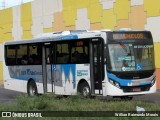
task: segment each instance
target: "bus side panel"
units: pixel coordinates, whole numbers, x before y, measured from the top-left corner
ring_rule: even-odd
[[[64,95],[69,95],[74,93],[74,85],[73,83],[75,79],[75,73],[76,65],[74,64],[63,64],[59,65],[54,65],[54,79],[55,83],[54,81],[55,85],[55,94]]]
[[[27,86],[26,88],[27,84],[27,81],[14,79],[7,79],[9,80],[5,80],[4,83],[4,88],[7,89],[17,91],[26,93],[27,91]]]
[[[77,91],[78,84],[80,80],[86,80],[86,81],[90,87],[91,89],[90,76],[90,64],[77,64],[76,67],[76,89]]]
[[[31,65],[33,66],[28,65],[24,66],[26,65],[22,66],[11,66],[5,67],[5,74],[4,81],[5,79],[4,86],[7,89],[9,89],[22,92],[27,92],[27,86],[28,80],[32,79],[33,80],[35,81],[37,85],[38,93],[43,93],[42,74],[42,67],[38,65]],[[38,85],[41,84],[42,84],[42,85]],[[40,84],[37,84],[38,83]]]
[[[55,74],[54,72],[55,88],[55,94],[66,95],[75,95],[77,92],[77,85],[79,81],[80,80],[82,79],[89,80],[90,73],[89,68],[89,66],[84,64],[63,64],[59,65],[55,65],[54,67],[54,70]]]
[[[5,65],[5,62],[3,62],[3,66],[4,70],[3,68],[4,72],[3,71],[4,79],[4,88],[6,89],[22,92],[27,92],[27,88],[26,88],[25,84],[27,84],[27,81],[15,79],[10,76],[10,73],[9,68],[12,66],[9,66],[9,67]]]

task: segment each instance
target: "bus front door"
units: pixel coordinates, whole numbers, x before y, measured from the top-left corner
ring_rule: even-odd
[[[90,70],[91,68],[90,72],[91,70],[91,93],[94,94],[103,94],[102,91],[102,80],[104,79],[104,75],[103,60],[103,48],[102,50],[103,46],[101,45],[103,45],[101,40],[100,39],[96,39],[98,40],[93,39],[90,47],[91,48],[90,51],[91,58],[90,60],[91,66]]]

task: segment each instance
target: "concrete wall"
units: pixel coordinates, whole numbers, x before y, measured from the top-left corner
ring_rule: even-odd
[[[140,30],[146,29],[151,31],[153,35],[155,47],[155,54],[157,73],[158,87],[160,90],[160,51],[159,53],[160,47],[160,33],[159,35],[160,27],[160,0],[101,0],[34,0],[34,1],[10,8],[4,10],[0,10],[0,48],[3,42],[8,41],[26,39],[31,38],[41,33],[56,31],[66,30],[73,29],[91,29],[89,30],[98,29],[111,29],[113,30],[126,27],[126,28],[130,28]],[[0,80],[4,79],[3,78],[2,59],[0,59]],[[0,51],[1,52],[1,47]]]

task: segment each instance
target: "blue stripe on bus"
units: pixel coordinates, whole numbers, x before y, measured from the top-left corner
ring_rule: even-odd
[[[62,64],[61,67],[61,72],[64,71],[65,78],[65,82],[66,80],[70,80],[68,81],[71,82],[70,78],[71,76],[70,77],[70,72],[73,74],[71,74],[73,77],[73,82],[74,82],[73,86],[74,90],[76,86],[76,64]]]
[[[119,83],[121,87],[122,86],[130,86],[131,85],[133,80],[129,79],[123,79],[119,78],[112,74],[107,72],[107,74],[108,78],[113,80]],[[145,83],[141,83],[137,86],[141,86],[151,84],[151,82],[143,82]]]
[[[121,79],[112,74],[107,72],[107,74],[108,78],[113,80],[117,82],[122,86],[127,86],[132,83],[132,80],[130,79]]]
[[[128,30],[116,30],[117,33],[123,33],[127,31]]]
[[[74,39],[78,39],[78,36],[76,35],[68,35],[60,37],[60,40],[69,40]]]
[[[26,81],[30,78],[22,77],[12,77],[15,79],[20,80]]]

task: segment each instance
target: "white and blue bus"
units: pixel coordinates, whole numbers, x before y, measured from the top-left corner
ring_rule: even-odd
[[[7,42],[4,45],[4,56],[5,60],[4,69],[4,88],[27,93],[32,96],[49,92],[59,95],[75,95],[79,92],[84,96],[97,95],[118,97],[125,98],[131,98],[135,95],[147,94],[156,92],[156,78],[155,73],[154,52],[154,48],[152,36],[149,31],[134,31],[130,30],[108,31],[88,31],[79,30],[75,31],[66,31],[54,33],[46,34],[30,40]]]

